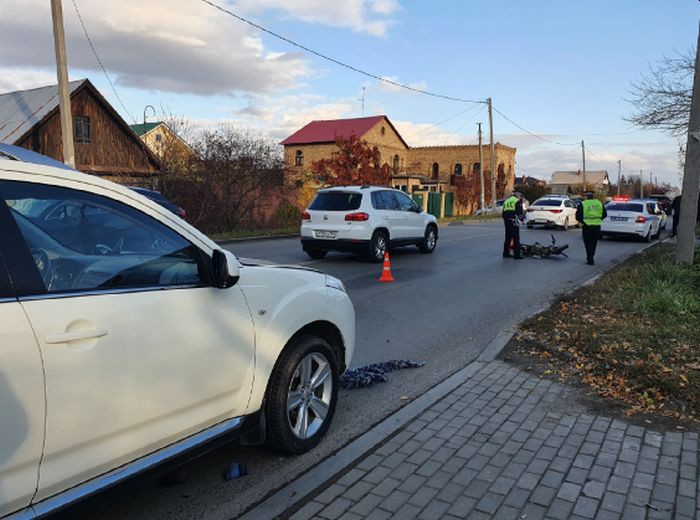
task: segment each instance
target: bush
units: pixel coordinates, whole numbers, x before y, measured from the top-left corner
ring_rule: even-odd
[[[299,224],[300,220],[300,210],[294,205],[287,203],[281,203],[275,214],[275,222],[278,227],[283,228],[288,228]]]

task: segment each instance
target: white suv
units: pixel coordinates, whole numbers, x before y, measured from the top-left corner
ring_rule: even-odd
[[[341,281],[311,268],[246,265],[167,209],[127,188],[82,173],[0,159],[0,517],[17,512],[19,517],[41,516],[121,480],[182,456],[190,456],[192,450],[244,432],[246,443],[261,443],[265,438],[280,451],[299,454],[315,446],[327,430],[336,406],[340,376],[352,358],[355,339],[355,312]]]
[[[434,216],[426,213],[408,196],[401,191],[385,187],[359,186],[325,188],[318,191],[310,206],[302,215],[301,232],[301,242],[303,250],[314,259],[323,258],[328,251],[354,252],[376,262],[381,262],[387,249],[416,244],[423,253],[432,253],[436,247],[438,236],[437,220]]]

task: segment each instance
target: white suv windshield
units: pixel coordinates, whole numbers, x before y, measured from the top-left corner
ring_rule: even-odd
[[[351,211],[359,208],[362,200],[362,194],[353,192],[332,191],[330,192],[319,192],[314,199],[309,207],[310,210],[333,211]]]

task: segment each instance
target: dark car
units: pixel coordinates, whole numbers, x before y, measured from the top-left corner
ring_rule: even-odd
[[[152,200],[181,218],[186,219],[186,211],[173,202],[168,199],[159,192],[158,191],[137,187],[130,187],[130,189]]]

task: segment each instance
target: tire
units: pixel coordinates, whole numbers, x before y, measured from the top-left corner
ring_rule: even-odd
[[[313,259],[320,260],[318,259],[322,259],[326,256],[327,252],[328,251],[317,249],[305,249],[304,251]]]
[[[564,231],[568,231],[569,227],[569,219],[570,218],[566,217],[564,223],[562,227]]]
[[[370,241],[369,250],[367,254],[367,259],[372,262],[378,263],[383,261],[385,253],[388,251],[389,238],[387,232],[382,230],[378,230],[374,232]]]
[[[267,439],[271,447],[277,451],[288,454],[299,454],[307,452],[318,444],[328,429],[336,406],[339,384],[338,368],[336,358],[330,346],[324,339],[314,336],[301,336],[293,341],[282,353],[271,375],[266,396]]]
[[[418,246],[421,253],[426,254],[432,254],[436,248],[438,236],[436,227],[432,225],[428,225],[426,229],[423,239]]]
[[[643,239],[645,242],[650,243],[652,240],[652,231],[650,226],[647,232],[647,233]]]

